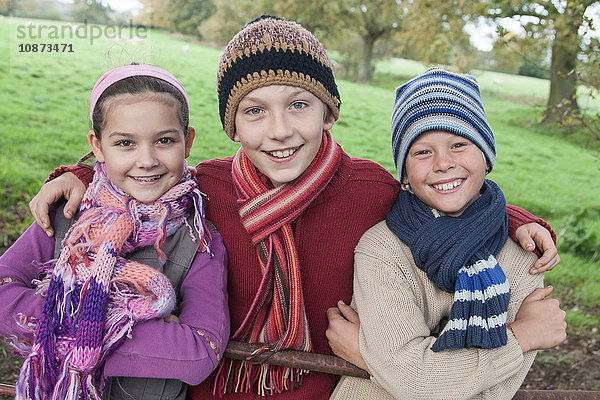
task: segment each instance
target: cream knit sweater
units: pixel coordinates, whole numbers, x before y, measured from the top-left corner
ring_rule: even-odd
[[[414,263],[410,250],[382,221],[364,234],[355,250],[354,305],[361,319],[359,342],[361,353],[372,374],[371,380],[343,376],[330,399],[459,399],[468,398],[511,399],[522,383],[535,357],[535,350],[523,355],[517,341],[508,330],[508,343],[500,348],[490,349],[469,348],[434,352],[430,349],[436,339],[429,333],[438,326],[442,317],[448,317],[454,295],[438,289]],[[510,283],[511,293],[507,321],[512,322],[524,298],[536,288],[543,286],[543,274],[530,275],[528,269],[537,260],[534,255],[523,250],[509,238],[497,258]]]

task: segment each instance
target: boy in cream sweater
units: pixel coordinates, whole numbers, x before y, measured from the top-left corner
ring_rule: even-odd
[[[392,141],[394,157],[403,189],[387,217],[364,234],[355,251],[354,299],[360,320],[351,308],[342,303],[328,311],[330,323],[327,335],[334,353],[370,371],[371,380],[343,377],[332,395],[332,399],[434,399],[481,398],[510,399],[519,388],[535,358],[536,351],[560,344],[566,337],[565,314],[554,299],[546,299],[553,287],[543,287],[543,274],[530,275],[527,270],[536,258],[508,239],[506,203],[503,193],[493,181],[484,179],[495,163],[495,142],[482,105],[478,87],[474,77],[432,68],[398,88],[392,118]]]

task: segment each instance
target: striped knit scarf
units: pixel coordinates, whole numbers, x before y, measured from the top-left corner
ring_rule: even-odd
[[[495,257],[503,246],[508,236],[508,220],[504,195],[494,181],[486,180],[483,187],[483,194],[458,217],[443,216],[436,219],[429,207],[416,196],[405,191],[401,191],[396,202],[385,219],[388,226],[411,250],[416,265],[423,270],[438,288],[454,295],[454,302],[451,309],[448,322],[432,347],[433,352],[447,349],[473,347],[490,348],[499,347],[507,343],[506,322],[510,293],[510,285]]]
[[[168,278],[151,267],[123,258],[126,254],[138,248],[153,245],[156,249],[160,264],[166,263],[165,255],[160,249],[166,238],[187,222],[188,213],[195,211],[195,224],[204,250],[210,249],[210,236],[203,223],[203,200],[191,173],[186,168],[181,180],[152,204],[142,204],[114,186],[107,176],[103,163],[96,163],[94,178],[85,195],[80,210],[80,216],[68,232],[62,243],[61,253],[42,289],[45,299],[32,348],[22,368],[17,386],[17,399],[100,399],[95,383],[105,382],[102,371],[106,358],[130,333],[135,322],[168,316],[175,305],[176,297]]]
[[[339,165],[340,149],[327,132],[323,137],[321,146],[314,160],[303,174],[296,180],[276,188],[269,188],[261,180],[255,167],[240,147],[234,158],[232,172],[238,196],[238,204],[241,221],[256,246],[262,269],[262,281],[249,311],[242,324],[232,337],[233,340],[266,344],[261,350],[273,350],[290,349],[312,351],[310,335],[303,299],[299,260],[291,226],[292,222],[300,215],[331,181]],[[225,359],[221,365],[213,386],[214,392],[257,392],[261,395],[270,395],[293,389],[301,384],[302,374],[307,371],[263,364],[255,364]]]

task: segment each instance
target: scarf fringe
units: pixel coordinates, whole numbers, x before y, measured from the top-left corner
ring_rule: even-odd
[[[50,391],[48,388],[48,383],[43,379],[41,379],[42,376],[46,376],[43,365],[39,360],[44,358],[39,356],[39,354],[42,350],[41,345],[36,344],[32,349],[29,357],[26,359],[21,368],[19,378],[16,384],[16,400],[28,399],[41,400],[50,395]]]
[[[22,367],[17,389],[17,399],[54,399],[58,400],[97,399],[101,398],[94,384],[94,375],[95,366],[103,366],[107,356],[115,348],[119,346],[126,337],[131,337],[131,331],[135,323],[135,312],[118,307],[115,307],[107,313],[101,349],[86,349],[76,348],[71,350],[68,345],[60,353],[68,353],[60,367],[60,372],[57,365],[47,365],[39,361],[54,359],[44,354],[47,350],[56,351],[54,347],[58,345],[55,337],[49,338],[45,346],[39,343],[35,344],[29,356]],[[127,303],[131,296],[122,296],[121,303]],[[104,376],[96,375],[95,381],[104,381]],[[77,364],[79,368],[73,366],[73,362]],[[51,379],[43,379],[44,375]],[[54,387],[53,391],[46,389]],[[51,377],[58,375],[55,379]],[[142,300],[141,296],[137,299]],[[80,372],[84,370],[89,372]]]
[[[52,396],[52,400],[101,400],[101,397],[93,384],[91,371],[83,372],[74,368],[70,368],[64,371],[56,385]]]
[[[194,215],[194,226],[200,237],[201,246],[199,247],[199,251],[203,252],[207,252],[212,256],[212,236],[206,224],[204,206],[205,204],[203,196],[205,196],[200,190],[194,189],[191,193],[194,203],[195,214]],[[192,233],[192,238],[195,243],[196,239]],[[185,222],[187,225],[187,220]]]
[[[6,338],[6,344],[13,349],[13,353],[19,355],[23,357],[27,357],[31,353],[32,349],[32,343],[29,341],[15,335],[12,335]],[[21,313],[17,313],[17,324],[24,332],[28,332],[34,335],[37,330],[38,324],[38,319],[34,317],[29,317]]]
[[[220,365],[211,385],[213,395],[218,395],[221,397],[227,393],[256,393],[261,396],[268,396],[294,390],[300,386],[303,378],[310,371],[301,369],[278,366],[266,364],[255,364],[245,361],[237,361],[229,359],[224,359]]]

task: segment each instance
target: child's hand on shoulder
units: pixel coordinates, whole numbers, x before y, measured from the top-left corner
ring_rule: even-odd
[[[560,258],[556,246],[549,231],[537,223],[534,222],[521,225],[516,231],[516,236],[522,248],[528,251],[540,250],[542,254],[540,258],[536,261],[535,265],[531,267],[529,272],[532,274],[540,273],[551,270],[560,263]]]
[[[50,224],[50,220],[48,211],[50,206],[64,196],[68,201],[64,208],[63,213],[68,220],[76,213],[86,191],[86,186],[81,182],[77,176],[70,172],[67,172],[53,180],[46,183],[41,187],[39,193],[30,201],[29,206],[31,212],[36,221],[49,237],[53,236],[54,232]]]

